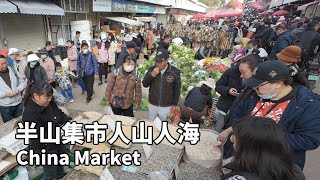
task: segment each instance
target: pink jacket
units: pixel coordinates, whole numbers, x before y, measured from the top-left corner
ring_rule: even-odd
[[[67,51],[68,61],[68,65],[71,71],[76,71],[77,69],[77,56],[78,54],[76,46],[72,46],[70,49],[69,47]]]
[[[98,62],[101,63],[107,63],[109,59],[108,51],[109,50],[105,48],[105,43],[101,43],[101,48],[99,48]]]
[[[40,61],[41,67],[42,65],[45,70],[47,74],[49,80],[54,80],[55,78],[55,65],[53,60],[49,57],[48,56],[45,60],[45,63],[42,58]]]

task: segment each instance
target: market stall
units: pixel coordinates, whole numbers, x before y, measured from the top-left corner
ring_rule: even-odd
[[[114,150],[118,153],[132,153],[135,151],[141,152],[141,166],[111,166],[103,167],[81,168],[76,168],[69,173],[66,178],[71,180],[86,179],[94,180],[95,179],[107,179],[124,180],[139,179],[143,180],[160,178],[161,179],[178,179],[182,178],[187,180],[192,178],[185,177],[186,173],[197,174],[197,169],[202,169],[202,171],[207,173],[198,177],[210,177],[214,180],[220,179],[221,174],[218,169],[220,166],[221,161],[220,154],[218,158],[213,155],[207,154],[203,157],[201,155],[201,149],[197,150],[200,152],[194,152],[198,157],[203,158],[202,162],[209,158],[213,159],[219,164],[209,165],[209,167],[204,167],[198,164],[192,163],[194,162],[187,159],[193,156],[188,155],[188,158],[183,158],[186,152],[193,152],[197,147],[190,149],[192,147],[188,146],[189,150],[185,152],[184,145],[172,145],[167,140],[158,145],[132,144],[129,148],[119,147],[119,145],[113,145],[109,150],[107,147],[107,151]],[[137,126],[142,121],[146,123],[146,126],[154,126],[153,135],[154,139],[159,136],[159,132],[154,125],[154,121],[146,120],[135,121],[135,123],[131,126]],[[213,142],[210,138],[211,134],[207,134],[203,132],[202,145],[209,145],[204,143]],[[177,127],[169,124],[169,133],[175,138],[177,138],[176,134]],[[190,167],[196,167],[196,169],[190,170]],[[92,170],[94,169],[100,169],[100,171]],[[218,146],[217,142],[213,143]],[[206,151],[210,153],[211,151]]]
[[[186,37],[190,39],[193,43],[193,46],[196,50],[206,43],[208,42],[212,43],[213,48],[214,48],[218,55],[220,51],[228,50],[232,48],[233,33],[231,32],[226,32],[220,29],[217,25],[215,26],[206,26],[204,25],[200,28],[194,25],[190,26],[184,26],[180,24],[168,24],[167,26],[166,33],[171,35],[174,37]]]

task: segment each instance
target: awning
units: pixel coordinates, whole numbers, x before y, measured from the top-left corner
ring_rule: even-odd
[[[138,20],[136,21],[145,22],[155,22],[156,20],[156,18],[152,17],[134,17],[134,19]]]
[[[5,0],[0,0],[0,13],[17,13],[18,11],[16,6],[9,2]]]
[[[110,20],[119,22],[124,23],[130,25],[138,26],[142,25],[141,26],[145,24],[142,22],[137,21],[123,17],[104,17],[102,18],[108,19]]]
[[[313,4],[318,3],[320,4],[320,0],[319,0],[312,2],[302,5],[297,8],[298,11],[303,11],[304,10],[309,6]]]
[[[11,0],[11,2],[15,4],[18,8],[19,9],[21,14],[27,14],[46,15],[53,15],[64,16],[64,10],[55,4],[50,2],[42,1],[37,1],[29,0],[25,1],[19,0]]]

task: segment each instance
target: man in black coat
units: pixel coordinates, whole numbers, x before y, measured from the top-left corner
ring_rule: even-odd
[[[215,90],[221,95],[217,103],[217,107],[219,111],[219,115],[220,119],[217,120],[224,121],[224,117],[228,112],[234,101],[242,89],[242,81],[241,74],[239,70],[239,64],[238,64],[225,71],[219,80],[217,81]],[[215,131],[221,132],[224,125],[225,124],[221,122],[217,122]]]
[[[168,50],[169,47],[172,39],[171,35],[167,34],[163,36],[165,37],[158,43],[158,47],[157,50],[158,52],[161,48],[162,49]]]
[[[271,25],[271,21],[268,19],[266,19],[264,23],[266,24],[264,24],[265,28],[259,33],[255,34],[255,38],[260,40],[260,42],[262,46],[263,47],[265,48],[267,44],[268,39],[270,36],[273,30],[270,25]]]

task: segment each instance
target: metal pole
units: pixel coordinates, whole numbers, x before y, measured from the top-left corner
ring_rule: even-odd
[[[63,42],[64,45],[66,41],[65,40],[65,36],[64,27],[65,29],[64,21],[64,17],[63,16],[59,16],[61,17],[61,23],[62,25],[61,30]]]

